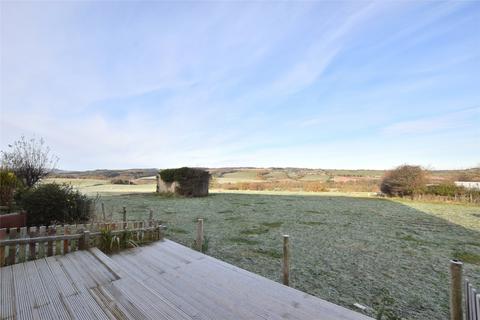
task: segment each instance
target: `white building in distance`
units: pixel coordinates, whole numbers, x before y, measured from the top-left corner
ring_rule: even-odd
[[[461,186],[467,189],[476,189],[480,190],[480,181],[471,181],[473,182],[467,181],[456,181],[454,182],[456,186]]]

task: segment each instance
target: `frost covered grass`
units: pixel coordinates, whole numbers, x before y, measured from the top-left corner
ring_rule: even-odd
[[[291,282],[293,287],[349,308],[356,302],[369,306],[375,305],[386,291],[394,301],[392,307],[399,316],[409,319],[448,319],[448,290],[449,286],[448,263],[450,258],[463,258],[465,262],[465,275],[480,286],[480,207],[454,204],[420,203],[409,201],[394,201],[383,199],[327,195],[222,193],[215,193],[205,198],[167,198],[152,194],[103,195],[101,200],[109,212],[120,218],[122,206],[126,206],[130,218],[147,218],[149,209],[168,226],[167,237],[190,247],[195,237],[195,222],[198,217],[205,218],[205,233],[209,240],[208,254],[243,268],[280,282],[281,270],[282,234],[289,234],[291,238],[292,259]]]
[[[112,184],[110,180],[98,179],[88,179],[56,178],[46,179],[42,182],[48,183],[54,182],[60,184],[67,184],[71,185],[75,188],[79,189],[83,193],[90,195],[115,195],[131,193],[150,193],[155,192],[156,188],[156,181],[148,184],[130,185]]]

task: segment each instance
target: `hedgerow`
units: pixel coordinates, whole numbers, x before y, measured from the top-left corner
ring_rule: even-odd
[[[419,166],[403,165],[393,170],[387,172],[381,182],[380,188],[382,192],[390,196],[411,196],[423,193],[426,183],[426,172]]]

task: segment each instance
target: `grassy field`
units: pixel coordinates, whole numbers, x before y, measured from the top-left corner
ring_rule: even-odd
[[[251,190],[298,191],[317,192],[321,191],[364,192],[379,192],[380,179],[385,174],[385,170],[351,170],[329,169],[287,168],[209,168],[208,170],[211,174],[211,188],[226,190]],[[81,178],[86,181],[94,181],[89,187],[89,192],[103,192],[101,185],[107,185],[112,180],[118,180],[128,181],[135,185],[148,184],[154,181],[159,169],[96,170],[79,172],[58,171],[53,175],[65,181]],[[448,181],[460,180],[471,181],[480,179],[480,168],[474,168],[466,170],[428,171],[428,177],[429,183],[444,183]],[[118,186],[110,186],[106,192],[127,193],[131,188]],[[135,192],[149,192],[155,190],[154,186],[144,187],[135,187]]]
[[[335,303],[351,308],[355,302],[370,306],[378,306],[378,301],[392,299],[391,309],[406,319],[448,319],[448,260],[454,257],[465,261],[465,275],[480,285],[480,207],[467,205],[405,201],[396,201],[367,197],[360,192],[354,195],[333,193],[281,193],[271,192],[215,193],[204,199],[166,198],[151,193],[145,186],[99,185],[99,181],[83,182],[78,188],[91,194],[100,192],[107,211],[119,219],[122,206],[127,206],[129,218],[147,218],[149,208],[154,210],[155,216],[163,220],[169,228],[167,235],[170,239],[188,246],[193,244],[196,218],[201,217],[205,219],[205,232],[208,239],[208,254],[277,281],[281,280],[281,261],[282,233],[291,235],[292,257],[291,281],[294,287]]]
[[[44,180],[45,183],[54,182],[61,184],[69,184],[80,190],[82,192],[88,195],[94,195],[98,194],[103,195],[122,194],[135,193],[150,193],[155,192],[156,188],[155,184],[124,185],[118,184],[111,184],[109,180],[101,179],[80,179],[58,178],[53,179],[48,179]]]

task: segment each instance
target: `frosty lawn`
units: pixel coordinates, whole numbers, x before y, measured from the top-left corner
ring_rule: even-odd
[[[148,209],[153,208],[155,217],[163,219],[168,227],[167,237],[190,247],[195,236],[195,221],[199,216],[205,219],[205,233],[208,239],[208,254],[277,281],[281,280],[281,262],[282,234],[289,234],[291,238],[292,260],[291,285],[297,288],[327,300],[350,308],[356,302],[369,306],[377,305],[389,297],[394,301],[390,308],[396,310],[397,314],[409,319],[436,319],[448,317],[448,261],[453,257],[465,259],[465,274],[476,284],[480,284],[480,208],[473,206],[419,203],[408,201],[402,202],[371,198],[357,198],[341,196],[320,196],[217,193],[205,198],[166,198],[153,194],[102,195],[107,212],[113,212],[119,219],[122,206],[127,207],[129,217],[148,218]]]

